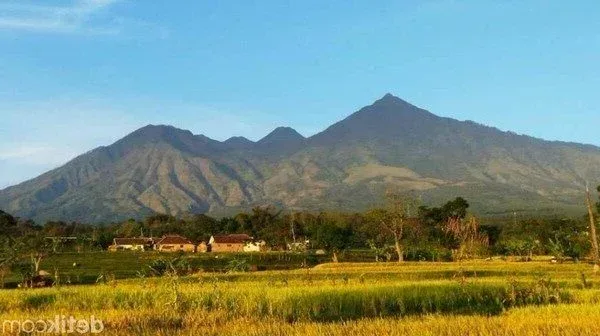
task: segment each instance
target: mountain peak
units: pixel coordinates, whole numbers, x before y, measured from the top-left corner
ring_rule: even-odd
[[[372,104],[375,105],[398,105],[409,106],[413,106],[413,105],[402,99],[390,93],[386,93],[383,97],[377,100]]]
[[[297,151],[304,145],[306,138],[292,128],[288,127],[279,127],[257,142],[258,150],[270,156],[277,157],[290,154]]]
[[[243,142],[250,143],[254,142],[250,140],[243,136],[233,136],[228,139],[223,142],[229,143],[232,142]]]
[[[159,138],[178,134],[193,135],[191,131],[187,130],[180,129],[170,125],[160,125],[149,124],[136,130],[127,136],[148,138]]]
[[[381,98],[371,104],[362,108],[348,117],[331,126],[324,131],[310,138],[310,142],[322,145],[337,143],[364,141],[371,141],[375,139],[386,139],[386,141],[397,141],[398,138],[409,134],[413,134],[417,131],[425,130],[429,127],[434,127],[438,117],[391,94],[387,93]]]
[[[191,131],[181,129],[168,125],[154,125],[150,124],[135,131],[110,146],[114,150],[122,154],[137,148],[151,144],[167,144],[179,150],[201,154],[205,154],[218,149],[221,144],[219,142],[202,135],[194,135]]]
[[[246,149],[252,147],[255,143],[252,141],[242,136],[235,136],[228,139],[223,142],[225,144],[231,148],[238,149]]]
[[[290,127],[278,127],[258,142],[262,144],[278,142],[294,142],[301,141],[305,140],[305,137],[299,133],[294,129]]]

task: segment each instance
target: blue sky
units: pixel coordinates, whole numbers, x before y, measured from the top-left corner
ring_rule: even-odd
[[[599,145],[600,88],[600,1],[505,0],[331,1],[314,0],[292,1],[135,1],[131,0],[13,1],[0,0],[0,189],[35,176],[97,146],[109,144],[137,128],[150,123],[170,124],[221,140],[237,134],[256,140],[280,125],[291,126],[308,137],[389,92],[439,115],[474,121],[551,140],[567,140]]]

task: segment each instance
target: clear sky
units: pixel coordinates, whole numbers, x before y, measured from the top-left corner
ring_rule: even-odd
[[[389,92],[439,115],[474,121],[551,140],[566,140],[600,145],[600,1],[528,0],[404,0],[392,1],[306,0],[172,1],[96,0],[45,1],[0,0],[0,189],[35,176],[97,146],[108,144],[148,123],[170,124],[221,140],[239,134],[256,141],[278,125],[291,126],[308,137]]]

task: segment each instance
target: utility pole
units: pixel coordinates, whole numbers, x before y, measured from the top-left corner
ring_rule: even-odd
[[[588,185],[586,183],[586,203],[588,211],[590,224],[590,230],[592,249],[594,264],[596,270],[600,265],[599,247],[598,244],[596,232],[596,224],[593,210],[592,201]]]

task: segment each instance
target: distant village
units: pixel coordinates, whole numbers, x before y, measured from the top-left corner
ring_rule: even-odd
[[[160,238],[143,237],[137,238],[114,238],[113,243],[109,248],[109,251],[148,251],[152,250],[162,252],[180,252],[193,253],[226,252],[234,253],[245,252],[263,252],[267,251],[267,245],[265,241],[261,240],[256,240],[252,237],[246,234],[230,234],[226,235],[213,235],[208,242],[202,242],[196,244],[186,237],[179,235],[166,235]]]

